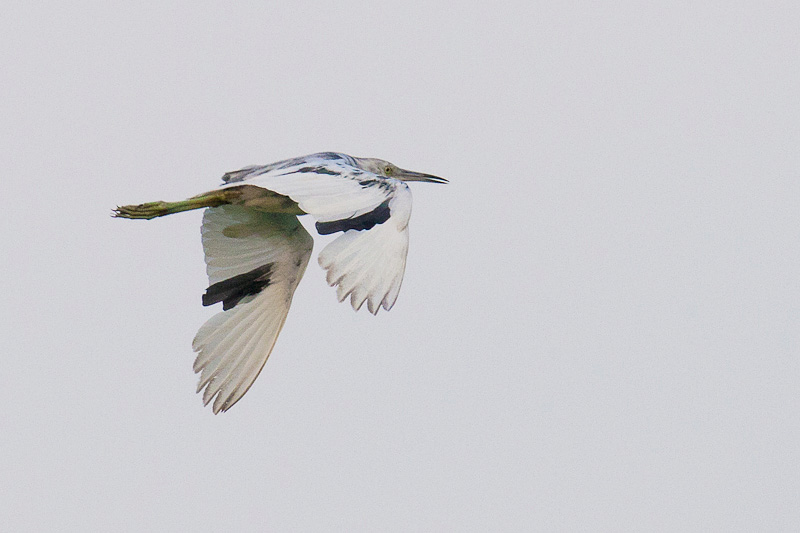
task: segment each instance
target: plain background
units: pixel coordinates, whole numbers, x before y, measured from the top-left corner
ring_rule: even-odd
[[[799,317],[800,311],[800,73],[797,2],[485,2],[339,2],[6,2],[0,24],[1,286],[0,343],[0,528],[10,531],[169,530],[329,531],[382,530],[796,531],[800,528]],[[396,307],[375,317],[338,303],[313,258],[276,348],[254,387],[232,411],[215,417],[194,393],[190,339],[214,310],[199,305],[206,281],[199,237],[200,211],[143,223],[111,219],[110,209],[119,204],[181,199],[215,187],[224,171],[323,150],[375,157],[451,179],[450,186],[416,184],[408,269]]]

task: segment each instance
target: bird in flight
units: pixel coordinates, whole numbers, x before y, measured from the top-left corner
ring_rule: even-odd
[[[319,255],[319,264],[327,273],[327,282],[336,288],[340,302],[349,296],[352,307],[358,311],[366,301],[369,311],[376,315],[381,307],[389,311],[396,301],[403,277],[408,247],[408,229],[412,200],[407,182],[448,183],[441,177],[405,170],[381,159],[352,157],[341,153],[323,152],[260,166],[252,166],[226,173],[217,189],[177,202],[155,202],[117,207],[112,216],[131,219],[148,219],[205,207],[201,233],[209,284],[201,300],[205,307],[221,302],[223,311],[211,317],[199,330],[192,343],[197,355],[193,370],[200,375],[197,391],[202,391],[205,406],[214,398],[213,413],[227,410],[242,398],[259,374],[271,352],[288,313],[294,292],[306,269],[314,241],[296,217],[310,213],[316,220],[316,231],[323,235],[341,232],[340,236],[327,245]]]

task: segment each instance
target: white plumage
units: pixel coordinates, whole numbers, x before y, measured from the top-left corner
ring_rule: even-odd
[[[408,224],[411,213],[411,193],[406,184],[400,183],[389,203],[392,214],[387,221],[368,230],[349,230],[325,247],[319,255],[319,265],[327,271],[327,282],[332,286],[337,286],[337,296],[341,302],[350,295],[352,308],[359,310],[366,299],[370,313],[377,314],[381,306],[387,311],[391,309],[397,299],[404,273],[409,240]]]
[[[226,205],[206,210],[203,218],[202,239],[210,285],[213,285],[254,270],[264,265],[272,265],[269,276],[270,284],[256,294],[246,296],[232,307],[213,316],[200,328],[193,342],[193,348],[198,354],[193,369],[200,374],[197,392],[205,388],[203,399],[206,404],[217,394],[213,407],[215,413],[226,410],[243,396],[257,377],[271,352],[288,313],[295,290],[306,268],[313,246],[313,240],[294,215],[265,213],[237,205]]]
[[[406,181],[446,182],[443,178],[401,169],[385,161],[326,152],[261,166],[253,166],[225,174],[222,187],[181,202],[163,202],[117,207],[115,217],[148,219],[187,210],[206,207],[201,234],[210,285],[202,299],[205,306],[223,302],[223,311],[211,317],[199,330],[192,344],[197,356],[193,369],[200,374],[198,392],[202,390],[205,405],[213,399],[214,413],[227,410],[243,396],[259,374],[271,352],[288,313],[295,290],[306,269],[314,241],[297,219],[297,215],[310,214],[317,220],[316,227],[321,234],[342,233],[319,253],[319,265],[327,271],[327,282],[336,288],[340,302],[349,297],[352,307],[358,311],[366,301],[369,311],[376,315],[381,307],[389,311],[397,300],[404,273],[409,240],[408,229],[412,200]]]

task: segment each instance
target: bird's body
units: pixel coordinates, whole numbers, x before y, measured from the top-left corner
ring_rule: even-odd
[[[203,305],[223,304],[223,311],[211,317],[199,330],[192,345],[198,355],[193,368],[201,374],[197,392],[203,389],[205,404],[215,397],[213,412],[225,411],[238,401],[251,386],[269,356],[288,313],[293,294],[307,266],[314,241],[296,217],[308,213],[316,219],[316,230],[321,234],[343,233],[320,252],[319,265],[327,271],[327,283],[336,287],[340,302],[349,296],[353,308],[359,310],[365,302],[373,315],[382,307],[388,311],[394,305],[402,282],[408,246],[408,223],[411,212],[411,193],[405,181],[447,182],[443,178],[404,170],[379,159],[359,158],[332,152],[323,152],[266,165],[248,167],[225,174],[221,187],[181,202],[161,202],[119,207],[113,213],[118,217],[147,219],[193,209],[207,208],[203,217],[202,238],[210,285],[203,296]]]

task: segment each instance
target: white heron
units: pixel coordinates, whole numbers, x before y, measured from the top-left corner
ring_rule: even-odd
[[[213,400],[213,413],[229,410],[246,393],[267,361],[286,318],[296,288],[305,271],[314,242],[296,216],[310,213],[316,220],[316,230],[322,235],[343,232],[319,253],[319,265],[327,271],[327,282],[336,288],[340,302],[348,297],[356,312],[366,301],[369,311],[376,315],[381,307],[390,311],[397,298],[405,270],[412,199],[406,181],[448,183],[444,178],[402,169],[381,159],[352,157],[341,153],[323,152],[260,166],[252,166],[224,174],[221,187],[180,202],[155,202],[117,207],[112,215],[132,219],[148,219],[205,207],[202,226],[202,240],[210,285],[201,299],[204,307],[221,302],[223,311],[211,317],[199,330],[192,343],[197,354],[193,370],[200,375],[197,392],[203,391],[204,405]]]

